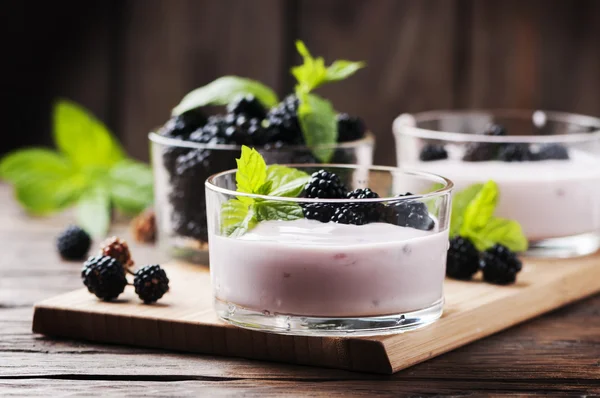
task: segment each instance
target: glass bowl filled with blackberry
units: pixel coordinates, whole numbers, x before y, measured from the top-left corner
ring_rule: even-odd
[[[512,219],[519,223],[529,245],[526,254],[544,257],[570,257],[592,253],[600,249],[600,119],[581,115],[539,110],[497,110],[493,111],[434,111],[415,114],[403,114],[396,119],[393,126],[397,145],[398,165],[442,174],[454,181],[457,195],[463,190],[468,197],[469,187],[492,180],[497,187],[497,196],[489,200],[496,208],[495,215],[501,218]],[[498,224],[499,228],[495,233],[501,234],[500,228],[507,226]]]
[[[363,335],[401,332],[427,325],[440,317],[443,305],[443,285],[447,255],[451,181],[431,174],[380,166],[336,165],[266,165],[259,152],[243,147],[238,168],[213,175],[206,181],[211,274],[216,313],[223,319],[241,327],[294,335]]]
[[[204,181],[212,174],[237,167],[236,161],[243,145],[257,149],[269,164],[278,163],[311,164],[326,163],[372,165],[374,140],[361,118],[336,111],[331,103],[314,92],[319,86],[346,79],[364,66],[362,62],[336,61],[327,67],[322,58],[313,58],[302,42],[296,42],[304,63],[291,69],[297,81],[293,92],[280,100],[270,88],[257,81],[233,76],[224,76],[187,94],[174,109],[171,117],[165,124],[149,135],[155,182],[155,201],[160,245],[174,257],[207,264],[208,236]]]

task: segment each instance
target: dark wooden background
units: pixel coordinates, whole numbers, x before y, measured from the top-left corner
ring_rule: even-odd
[[[0,3],[0,44],[3,56],[0,65],[2,140],[0,153],[19,146],[50,143],[50,111],[53,98],[64,96],[88,106],[118,134],[131,154],[140,159],[148,159],[147,132],[167,118],[171,109],[187,91],[225,74],[236,74],[262,80],[284,95],[293,85],[288,69],[298,61],[293,48],[293,39],[302,38],[314,54],[323,55],[328,61],[338,58],[368,61],[369,67],[347,82],[322,89],[322,93],[333,101],[336,109],[363,116],[378,138],[376,163],[394,163],[391,124],[396,114],[440,108],[503,107],[542,108],[577,112],[600,116],[600,1],[590,0],[85,0],[5,0]]]

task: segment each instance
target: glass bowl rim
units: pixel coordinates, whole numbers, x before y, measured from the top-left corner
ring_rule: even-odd
[[[455,184],[448,178],[432,173],[417,170],[407,169],[389,166],[372,166],[340,164],[324,164],[312,163],[310,164],[280,164],[283,166],[298,168],[337,168],[358,170],[359,169],[365,169],[369,171],[379,171],[416,176],[428,179],[433,183],[444,183],[443,187],[431,192],[424,194],[417,194],[402,196],[358,199],[329,199],[315,198],[287,197],[253,194],[235,191],[217,186],[214,182],[214,180],[225,175],[235,173],[237,169],[226,170],[209,176],[205,182],[206,189],[231,196],[241,196],[251,198],[284,202],[303,203],[336,203],[340,204],[351,203],[369,203],[411,201],[419,199],[426,199],[450,194]]]
[[[339,143],[313,146],[301,145],[289,145],[279,148],[266,148],[263,146],[250,146],[263,152],[295,151],[302,150],[330,149],[356,148],[366,144],[373,145],[375,140],[374,135],[368,130],[364,137],[358,140]],[[154,143],[170,147],[182,147],[194,149],[230,150],[241,150],[242,145],[232,144],[204,144],[187,141],[175,138],[165,137],[153,131],[148,134],[149,140]]]
[[[416,113],[404,113],[397,116],[393,123],[393,131],[396,136],[409,136],[434,140],[458,142],[520,143],[540,144],[547,143],[574,143],[600,140],[600,118],[586,115],[564,112],[540,110],[514,109],[474,109],[470,110],[435,110]],[[447,116],[465,116],[490,115],[516,119],[533,119],[535,115],[540,114],[546,117],[546,121],[556,121],[595,128],[589,132],[549,135],[496,136],[488,136],[481,134],[471,134],[458,132],[435,130],[417,127],[416,123],[440,119]]]

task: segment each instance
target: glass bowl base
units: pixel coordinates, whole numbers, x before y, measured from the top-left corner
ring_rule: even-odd
[[[588,255],[600,250],[600,233],[588,233],[569,237],[555,238],[530,242],[528,251],[525,254],[526,256],[544,258],[568,258]]]
[[[443,309],[443,299],[424,309],[399,314],[391,315],[356,317],[321,317],[299,316],[256,311],[244,308],[231,303],[215,299],[215,311],[221,319],[236,326],[252,330],[292,335],[313,336],[343,336],[347,337],[380,335],[400,333],[417,329],[432,323],[442,315]]]

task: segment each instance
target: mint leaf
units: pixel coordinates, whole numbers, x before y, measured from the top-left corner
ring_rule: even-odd
[[[54,112],[54,140],[59,150],[68,157],[75,166],[80,167],[93,166],[91,167],[109,168],[125,157],[123,149],[103,123],[98,120],[84,108],[70,101],[62,100],[55,105]]]
[[[337,127],[336,114],[330,102],[314,94],[305,94],[297,92],[300,103],[298,111],[298,118],[307,146],[312,147],[316,147],[324,145],[332,145],[336,143],[338,134]],[[313,150],[314,155],[322,162],[327,163],[333,154],[334,148],[317,148]]]
[[[496,183],[492,181],[487,181],[481,189],[469,203],[464,212],[464,216],[463,223],[461,227],[461,235],[464,235],[463,231],[470,230],[478,230],[484,228],[493,215],[498,201],[499,192]]]
[[[325,79],[326,82],[331,82],[343,80],[349,77],[367,65],[363,62],[356,62],[345,60],[337,60],[331,65],[327,69]]]
[[[269,192],[269,195],[281,197],[297,197],[302,191],[305,185],[310,178],[309,174],[297,169],[279,165],[271,165],[267,167],[267,181],[272,182],[272,188]]]
[[[202,87],[196,89],[187,94],[177,106],[172,111],[172,115],[179,115],[193,109],[208,105],[225,105],[231,102],[238,97],[244,95],[252,94],[266,107],[271,107],[277,104],[278,100],[277,95],[270,88],[259,82],[254,80],[233,76],[224,76]]]
[[[466,209],[469,204],[481,190],[484,184],[473,184],[465,189],[454,194],[452,200],[452,207],[450,227],[450,238],[460,234],[461,227],[463,223],[464,214]]]
[[[525,251],[528,247],[528,242],[519,223],[513,220],[509,220],[497,217],[493,217],[482,229],[471,235],[474,243],[478,249],[482,251],[488,249],[497,243],[503,245],[516,252]]]
[[[266,182],[266,164],[262,156],[257,151],[246,146],[242,146],[241,155],[239,159],[235,159],[238,167],[236,174],[237,192],[254,193]]]
[[[118,163],[110,170],[109,177],[109,185],[111,198],[116,208],[127,214],[137,214],[150,206],[153,201],[153,178],[151,168],[146,164],[130,160],[125,160]]]
[[[235,237],[240,236],[249,230],[255,227],[257,222],[254,211],[253,206],[235,199],[230,199],[221,206],[221,224],[220,228],[223,235]]]
[[[257,221],[280,220],[289,221],[299,219],[304,217],[302,208],[296,203],[291,202],[273,201],[268,200],[259,202],[254,205]]]
[[[257,194],[264,195],[268,195],[272,188],[273,182],[273,181],[266,180],[255,192]]]
[[[55,178],[34,178],[22,181],[15,185],[15,194],[18,201],[28,212],[37,215],[42,215],[66,208],[77,200],[87,185],[80,175],[74,175],[63,179],[59,177]]]
[[[18,184],[37,179],[66,179],[74,174],[70,161],[65,157],[51,150],[40,148],[18,150],[8,154],[0,162],[0,178],[4,179],[14,184]]]
[[[108,190],[101,186],[96,186],[83,194],[79,200],[77,206],[77,219],[80,226],[94,237],[101,237],[105,236],[109,229],[111,215],[109,194]]]

